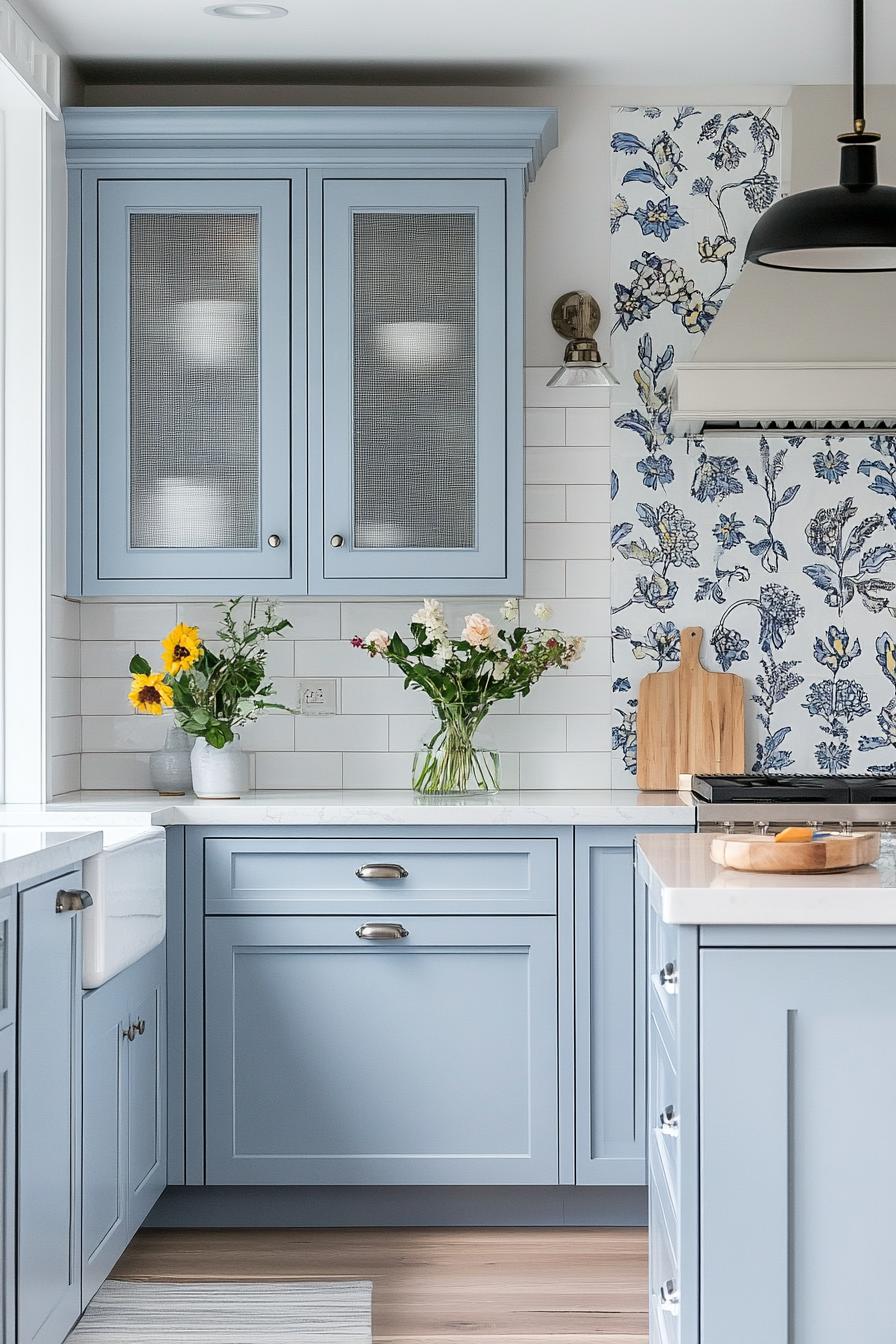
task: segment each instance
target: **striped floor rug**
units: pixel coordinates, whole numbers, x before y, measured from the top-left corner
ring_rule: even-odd
[[[371,1344],[371,1284],[367,1282],[291,1282],[147,1283],[111,1280],[102,1285],[66,1344],[167,1344],[293,1344]]]

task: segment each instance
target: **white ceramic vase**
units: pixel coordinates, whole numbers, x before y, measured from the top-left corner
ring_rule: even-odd
[[[222,748],[211,747],[202,737],[196,739],[190,756],[193,787],[196,797],[202,799],[236,799],[249,790],[249,757],[239,746],[239,736]]]

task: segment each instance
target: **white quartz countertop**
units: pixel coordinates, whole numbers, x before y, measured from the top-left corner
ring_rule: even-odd
[[[14,805],[0,806],[0,827],[23,824],[122,825],[330,825],[501,826],[615,825],[630,827],[664,825],[693,827],[695,818],[695,806],[677,793],[641,793],[635,790],[507,791],[490,798],[422,799],[410,791],[330,791],[254,791],[235,801],[200,801],[190,795],[180,798],[161,798],[155,793],[77,793],[42,808]]]
[[[743,873],[716,865],[710,857],[711,835],[649,835],[639,839],[638,870],[651,890],[651,898],[666,923],[704,925],[896,925],[896,841],[883,840],[879,862],[841,873],[810,875],[774,875]]]
[[[50,873],[77,863],[100,852],[103,847],[103,834],[98,831],[66,829],[55,830],[29,826],[0,827],[0,888],[39,881]]]

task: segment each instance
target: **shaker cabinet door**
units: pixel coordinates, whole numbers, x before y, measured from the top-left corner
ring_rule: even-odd
[[[165,1188],[167,1165],[167,1098],[165,1082],[166,1041],[165,988],[166,966],[165,950],[164,945],[139,962],[139,978],[131,1003],[131,1016],[136,1034],[129,1053],[128,1096],[128,1223],[131,1236],[137,1231]]]
[[[892,1216],[896,1174],[892,1121],[896,1110],[896,949],[842,948],[704,949],[701,955],[700,1031],[701,1035],[701,1337],[708,1344],[754,1344],[758,1341],[789,1341],[793,1344],[839,1344],[847,1338],[869,1344],[887,1344],[894,1338]]]
[[[387,911],[380,917],[210,917],[206,919],[206,1176],[208,1184],[556,1184],[558,1179],[556,948],[555,921],[548,917],[411,917],[390,921]],[[403,926],[408,936],[385,936]]]
[[[128,1245],[127,1188],[127,1114],[128,1068],[130,1060],[128,1001],[129,981],[127,972],[83,996],[83,1149],[82,1224],[82,1308],[88,1304]]]
[[[86,183],[82,223],[84,240],[83,591],[164,591],[164,583],[214,583],[216,593],[233,581],[304,581],[304,529],[293,536],[291,448],[293,398],[299,401],[297,421],[304,419],[303,385],[295,380],[291,352],[292,213],[297,182],[289,180],[139,180],[99,179],[93,198]],[[90,314],[95,294],[96,327]]]
[[[516,490],[516,474],[508,468],[508,402],[515,404],[518,370],[508,347],[507,182],[500,180],[343,179],[319,174],[310,181],[309,243],[310,467],[309,581],[311,591],[416,592],[428,585],[440,592],[500,592],[519,582],[507,555],[517,544],[508,527],[508,491]]]

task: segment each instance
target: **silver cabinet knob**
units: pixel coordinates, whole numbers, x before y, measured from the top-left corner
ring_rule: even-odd
[[[661,1310],[675,1316],[679,1315],[680,1303],[680,1292],[674,1280],[670,1279],[660,1285],[659,1294],[659,1303]]]
[[[408,877],[408,871],[399,863],[365,863],[358,868],[355,875],[362,880],[396,880]]]
[[[281,543],[281,537],[277,534],[270,534],[267,539],[267,543],[270,547],[275,549],[280,547]]]
[[[398,923],[365,923],[356,930],[356,938],[367,941],[396,941],[409,937],[409,931],[402,925]]]
[[[659,1131],[665,1135],[676,1138],[679,1136],[679,1116],[671,1104],[663,1108],[660,1114],[658,1124]]]
[[[70,890],[60,890],[57,894],[55,908],[56,913],[78,913],[94,904],[90,893],[82,889],[72,889]]]
[[[677,966],[672,962],[667,962],[660,970],[658,974],[659,983],[666,993],[670,994],[678,994],[679,976]]]
[[[334,548],[341,548],[344,544],[344,536],[337,533],[331,536],[329,542],[330,546]]]
[[[122,1034],[129,1042],[133,1042],[137,1033],[135,1025],[131,1022],[126,1029],[123,1029]]]
[[[137,1033],[141,1036],[145,1033],[146,1025],[145,1019],[139,1019],[136,1025],[136,1029]]]

